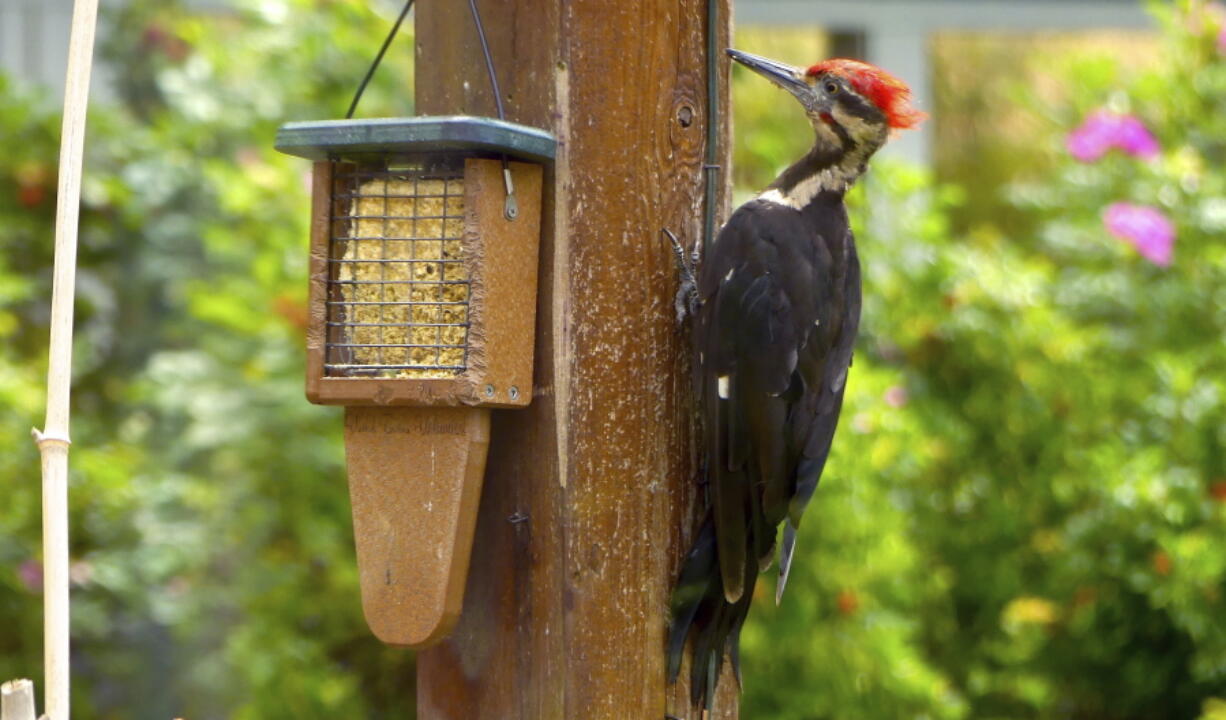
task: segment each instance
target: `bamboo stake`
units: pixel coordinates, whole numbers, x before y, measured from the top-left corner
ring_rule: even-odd
[[[0,720],[35,720],[34,691],[33,683],[27,679],[19,679],[6,682],[0,687]]]
[[[67,490],[73,314],[80,192],[85,128],[98,0],[77,0],[74,5],[69,45],[59,167],[46,419],[43,431],[32,431],[41,453],[43,484],[45,703],[48,720],[69,720],[69,558]]]

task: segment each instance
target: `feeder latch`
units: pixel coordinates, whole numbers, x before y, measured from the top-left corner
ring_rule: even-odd
[[[506,197],[504,209],[505,216],[509,220],[514,220],[518,215],[518,207],[514,192],[512,176],[508,165],[504,159],[503,166],[503,173],[506,191]]]

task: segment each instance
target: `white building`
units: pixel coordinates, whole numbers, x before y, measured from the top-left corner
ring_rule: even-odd
[[[736,24],[823,27],[835,34],[836,55],[853,55],[890,69],[910,85],[921,108],[934,108],[929,57],[929,38],[934,32],[948,30],[1016,31],[1023,32],[1100,29],[1107,28],[1136,29],[1149,27],[1152,22],[1139,0],[734,0]],[[72,0],[0,0],[0,71],[49,86],[56,94],[62,92]],[[921,162],[929,160],[930,129],[905,134],[890,146],[891,151]],[[124,0],[100,0],[104,6]],[[217,6],[217,0],[208,0],[202,4]]]
[[[734,0],[737,25],[821,26],[834,34],[834,55],[851,55],[885,67],[909,84],[919,108],[933,109],[931,69],[929,59],[929,38],[936,32],[954,30],[1005,32],[1069,31],[1103,29],[1145,29],[1154,25],[1140,0]],[[932,123],[924,123],[917,132],[903,133],[885,149],[917,162],[929,162]]]
[[[0,71],[13,77],[23,78],[52,87],[58,92],[62,91],[66,71],[68,38],[72,9],[72,0],[0,0]]]

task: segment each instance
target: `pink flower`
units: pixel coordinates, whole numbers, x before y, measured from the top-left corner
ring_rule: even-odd
[[[27,590],[33,593],[41,593],[43,584],[43,569],[41,563],[33,559],[29,559],[22,562],[18,568],[18,577]]]
[[[1128,154],[1138,157],[1149,159],[1158,155],[1160,148],[1157,141],[1140,120],[1132,116],[1119,116],[1119,125],[1116,136],[1117,146]]]
[[[1106,208],[1103,218],[1104,224],[1110,233],[1134,246],[1141,255],[1156,265],[1163,266],[1169,265],[1172,258],[1175,229],[1170,220],[1160,211],[1154,207],[1121,203],[1115,203]]]
[[[1084,162],[1090,162],[1098,159],[1108,151],[1113,143],[1115,125],[1114,116],[1104,111],[1099,111],[1090,115],[1079,127],[1069,134],[1066,140],[1067,150],[1078,160]]]
[[[1102,110],[1093,113],[1076,129],[1067,136],[1066,145],[1069,152],[1079,161],[1090,162],[1097,160],[1114,147],[1134,156],[1148,159],[1157,155],[1160,149],[1157,141],[1140,120],[1130,115],[1123,115]]]
[[[898,386],[892,386],[886,392],[884,396],[885,401],[891,408],[900,408],[906,405],[908,400],[908,394],[905,388]]]
[[[1217,46],[1220,52],[1226,54],[1226,26],[1223,26],[1219,32],[1217,38]]]

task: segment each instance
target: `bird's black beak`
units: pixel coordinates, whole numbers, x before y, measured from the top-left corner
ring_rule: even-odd
[[[805,80],[805,69],[792,66],[763,57],[729,48],[725,51],[731,58],[766,78],[795,96],[808,107],[813,94],[812,89]]]

